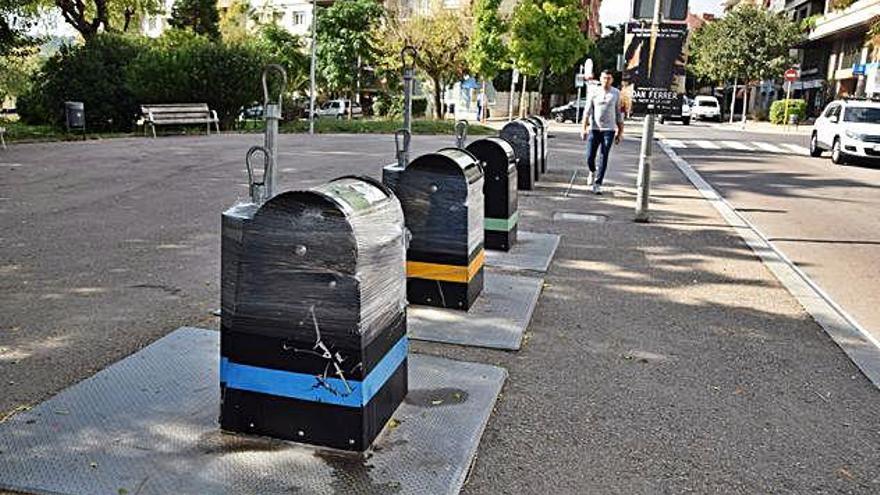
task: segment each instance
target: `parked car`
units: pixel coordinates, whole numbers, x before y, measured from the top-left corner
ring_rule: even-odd
[[[691,107],[692,103],[687,97],[683,97],[682,101],[681,110],[675,114],[663,115],[659,116],[659,123],[663,124],[672,120],[679,121],[684,125],[689,125],[691,121],[692,109]]]
[[[351,105],[351,113],[353,118],[358,118],[363,116],[363,111],[360,105],[356,102],[351,102],[348,100],[338,99],[325,102],[321,107],[315,110],[315,116],[319,118],[322,117],[331,117],[339,119],[347,117],[349,105]]]
[[[849,159],[855,157],[875,159],[880,158],[880,102],[871,100],[857,99],[844,99],[830,102],[814,123],[810,143],[810,154],[814,157],[820,156],[824,150],[830,150],[832,162],[836,164],[843,164]]]
[[[717,98],[713,96],[700,95],[695,97],[691,112],[692,119],[703,120],[714,120],[718,122],[722,122],[722,117],[721,106]]]
[[[569,121],[577,123],[577,116],[583,117],[584,108],[586,104],[587,99],[582,99],[579,101],[573,100],[565,104],[551,109],[551,115],[556,122],[562,123]]]

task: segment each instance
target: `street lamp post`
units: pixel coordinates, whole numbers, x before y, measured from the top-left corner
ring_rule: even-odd
[[[637,200],[634,221],[643,223],[649,221],[650,180],[653,150],[653,143],[655,123],[655,117],[654,113],[648,113],[644,122],[640,152],[637,182]],[[654,46],[660,26],[663,0],[655,0],[650,43]]]
[[[314,134],[314,128],[316,92],[316,59],[317,15],[317,0],[313,0],[312,3],[313,10],[312,11],[310,59],[310,89],[309,122],[309,134]]]

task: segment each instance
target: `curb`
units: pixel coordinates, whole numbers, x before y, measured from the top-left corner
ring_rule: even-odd
[[[772,244],[760,230],[743,216],[706,181],[692,166],[665,143],[658,141],[658,145],[701,194],[759,257],[765,265],[788,291],[848,356],[851,360],[876,387],[880,389],[880,341],[869,333],[828,294],[782,252]]]

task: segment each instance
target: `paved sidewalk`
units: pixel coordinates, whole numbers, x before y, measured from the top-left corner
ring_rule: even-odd
[[[563,235],[521,352],[507,352],[416,342],[414,351],[504,366],[511,373],[483,438],[465,494],[702,493],[879,493],[880,485],[880,394],[781,286],[735,233],[657,149],[654,176],[654,221],[646,225],[632,223],[637,143],[635,127],[613,156],[607,195],[589,195],[582,172],[570,194],[565,196],[573,170],[583,165],[582,144],[575,133],[551,127],[549,171],[537,190],[521,196],[522,229]],[[151,140],[127,139],[101,143],[63,143],[19,146],[3,159],[16,165],[0,169],[5,230],[0,333],[0,413],[42,399],[183,324],[204,325],[214,321],[206,314],[217,305],[218,213],[244,192],[242,156],[259,136],[224,136],[220,138],[164,138],[160,154]],[[280,140],[284,184],[308,186],[345,173],[379,174],[382,164],[394,160],[391,136],[284,136]],[[603,224],[553,220],[559,212],[604,215]],[[416,154],[450,144],[450,137],[416,137]]]

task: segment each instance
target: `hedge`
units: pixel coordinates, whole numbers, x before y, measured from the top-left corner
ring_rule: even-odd
[[[786,102],[788,103],[788,115],[790,119],[793,114],[798,117],[799,122],[803,122],[807,116],[807,110],[806,101],[802,99],[793,99],[787,100],[783,99],[774,101],[771,105],[769,115],[770,122],[777,125],[784,124],[788,124],[785,122]]]

